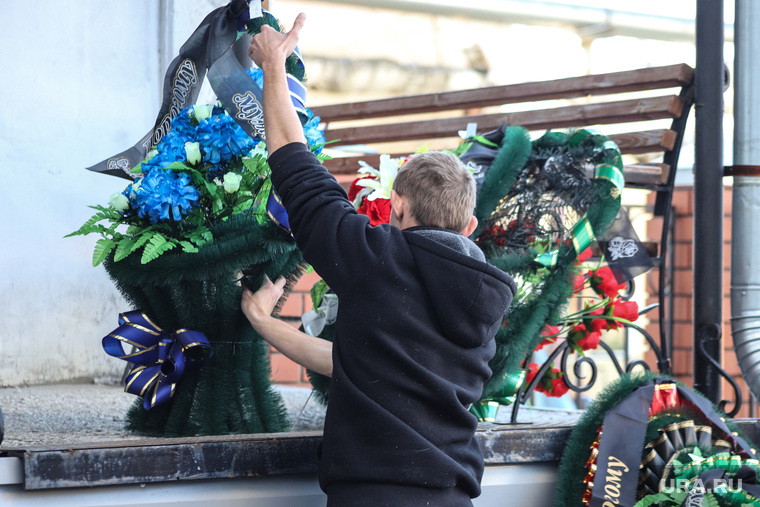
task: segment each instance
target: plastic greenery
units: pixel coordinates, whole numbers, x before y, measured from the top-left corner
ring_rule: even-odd
[[[553,506],[558,507],[583,507],[589,504],[583,496],[588,485],[585,480],[592,450],[607,413],[646,382],[657,378],[666,379],[680,387],[691,390],[681,382],[663,377],[656,373],[646,371],[633,374],[626,374],[607,385],[598,395],[574,427],[572,432],[565,445],[557,474],[557,483]],[[683,403],[663,414],[650,415],[645,440],[641,445],[643,453],[645,442],[650,442],[660,434],[660,429],[675,422],[694,420],[700,424],[706,424],[704,416],[687,403]],[[643,507],[651,505],[682,505],[677,499],[686,497],[682,488],[675,487],[668,491],[657,492],[644,497],[635,507]],[[704,469],[697,467],[690,471],[686,471],[687,460],[674,455],[673,460],[675,481],[678,485],[678,477],[688,480],[694,480],[698,473],[712,467],[708,465],[711,461],[704,461]],[[716,491],[715,497],[723,496],[718,503],[713,504],[721,507],[732,506],[757,505],[747,500],[744,492],[740,495],[728,494],[722,495],[723,491]],[[749,441],[729,418],[714,406],[713,411],[722,416],[726,425],[732,433]],[[693,455],[715,454],[714,458],[718,457],[713,448],[703,449],[693,448],[687,450]],[[744,498],[747,504],[733,500],[738,496]],[[597,469],[597,473],[604,473],[603,469]],[[752,466],[757,469],[756,461]]]
[[[617,282],[610,268],[599,263],[594,266],[579,265],[571,269],[573,289],[573,295],[568,299],[567,312],[555,322],[547,323],[541,332],[542,340],[534,350],[538,351],[546,346],[550,347],[562,340],[566,341],[573,352],[583,356],[585,351],[597,349],[603,333],[639,319],[637,302],[624,300],[620,293],[626,286]],[[568,392],[568,387],[564,380],[564,374],[552,364],[534,389],[551,397],[560,397]],[[525,383],[529,384],[538,373],[540,367],[535,363],[529,363]],[[586,260],[592,253],[588,248],[581,256],[580,261]]]
[[[583,315],[569,316],[565,314],[568,301],[576,290],[576,262],[579,254],[574,245],[574,225],[584,217],[596,236],[603,234],[619,210],[621,194],[610,181],[600,178],[589,179],[587,170],[606,164],[622,168],[619,151],[605,136],[589,131],[550,132],[532,141],[525,129],[517,126],[506,127],[497,153],[485,176],[478,198],[476,213],[480,224],[476,233],[476,241],[486,255],[487,261],[513,276],[518,284],[518,292],[496,337],[497,351],[490,363],[493,375],[484,388],[483,399],[503,399],[513,395],[514,377],[520,374],[523,361],[546,337],[546,324],[566,328],[572,323],[588,321]],[[555,253],[555,262],[549,266],[537,262],[541,255]],[[579,336],[573,343],[581,342],[577,349],[583,350],[583,337]],[[550,372],[550,383],[559,386]],[[548,384],[544,389],[553,393],[553,388]],[[588,330],[594,331],[590,322]]]
[[[100,265],[112,252],[116,263],[138,251],[143,264],[153,261],[165,252],[178,248],[187,253],[195,253],[203,246],[213,241],[212,227],[237,214],[251,215],[262,225],[269,220],[266,211],[266,203],[271,187],[266,147],[263,141],[249,137],[220,105],[195,105],[181,111],[172,121],[172,128],[142,162],[131,170],[136,179],[121,192],[113,195],[107,206],[90,206],[98,212],[76,231],[66,237],[99,233],[101,237],[96,243],[92,260],[94,266]],[[323,161],[326,157],[320,153],[325,139],[318,128],[319,118],[307,110],[309,117],[303,129],[312,149]],[[259,72],[251,71],[255,80]]]
[[[267,25],[278,31],[282,32],[280,24],[276,17],[265,11],[261,17],[253,18],[246,21],[246,31],[252,36],[260,32],[262,26]],[[304,82],[305,77],[304,68],[299,59],[293,52],[286,60],[286,72],[294,76],[300,81]]]

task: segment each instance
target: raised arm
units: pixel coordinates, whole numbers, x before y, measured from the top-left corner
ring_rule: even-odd
[[[296,329],[287,323],[271,316],[273,309],[283,293],[283,289],[286,282],[285,278],[281,277],[273,284],[266,276],[262,287],[254,293],[244,287],[241,303],[241,308],[253,327],[269,344],[291,360],[313,371],[328,376],[332,375],[332,343],[326,340],[308,335]]]
[[[291,30],[286,33],[281,33],[267,25],[262,26],[261,31],[253,37],[248,50],[249,55],[256,65],[263,70],[264,78],[263,94],[264,117],[267,148],[270,154],[285,145],[295,142],[306,143],[301,124],[290,99],[285,68],[285,62],[287,58],[294,50],[297,44],[300,31],[304,24],[305,14],[301,13],[296,18]]]

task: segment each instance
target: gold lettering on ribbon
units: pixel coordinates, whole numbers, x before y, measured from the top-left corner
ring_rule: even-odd
[[[613,507],[619,504],[622,474],[629,471],[627,465],[614,456],[610,456],[607,464],[604,491],[605,493],[603,507]]]
[[[234,118],[245,121],[250,124],[252,129],[259,134],[261,138],[265,140],[264,119],[264,113],[262,105],[252,92],[247,92],[243,94],[235,94],[232,98],[237,110]]]
[[[172,83],[172,90],[171,103],[169,111],[161,120],[155,129],[152,136],[143,143],[143,146],[147,152],[151,147],[156,145],[171,128],[171,121],[184,108],[194,86],[198,84],[198,76],[194,61],[185,58],[179,65]]]

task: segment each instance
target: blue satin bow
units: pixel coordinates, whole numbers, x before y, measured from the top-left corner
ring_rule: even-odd
[[[163,404],[170,400],[173,395],[176,384],[186,368],[195,369],[202,367],[213,353],[210,343],[205,335],[197,331],[181,329],[173,333],[167,333],[151,321],[146,315],[137,310],[119,314],[119,327],[103,338],[102,345],[106,353],[135,365],[125,380],[125,392],[144,397],[143,405],[146,410]],[[185,358],[185,352],[196,347],[199,353],[190,358]],[[127,354],[122,346],[125,344],[135,347],[135,351]]]

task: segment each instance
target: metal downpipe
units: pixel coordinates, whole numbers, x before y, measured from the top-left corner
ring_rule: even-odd
[[[736,27],[734,85],[735,90],[734,170],[732,216],[731,281],[731,325],[735,351],[742,374],[755,398],[760,399],[760,236],[758,226],[760,214],[760,162],[760,70],[756,63],[760,55],[760,4],[755,0],[736,0]]]

